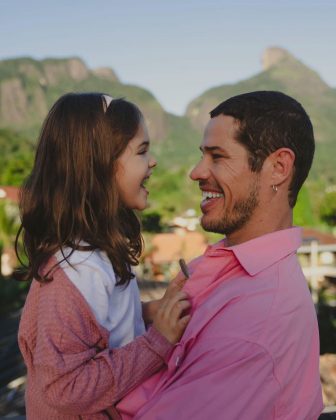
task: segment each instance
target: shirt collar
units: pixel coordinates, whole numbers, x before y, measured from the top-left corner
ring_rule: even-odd
[[[297,251],[302,242],[301,233],[301,228],[297,227],[292,227],[290,228],[270,233],[231,247],[226,245],[225,239],[208,248],[206,252],[207,255],[217,255],[222,251],[229,251],[233,252],[238,261],[248,274],[252,276],[260,272],[289,255]]]

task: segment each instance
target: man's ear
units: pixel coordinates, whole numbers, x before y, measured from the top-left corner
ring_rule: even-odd
[[[288,180],[290,181],[292,177],[294,168],[295,157],[295,153],[291,149],[287,148],[280,148],[268,156],[270,167],[269,167],[271,174],[271,180],[270,178],[271,185],[277,186],[282,184]]]

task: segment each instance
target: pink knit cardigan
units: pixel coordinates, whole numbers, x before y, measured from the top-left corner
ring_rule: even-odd
[[[26,404],[27,418],[32,420],[75,419],[118,419],[119,415],[114,406],[125,394],[163,367],[173,347],[161,334],[153,328],[124,347],[116,349],[108,349],[109,332],[98,324],[91,310],[83,296],[67,277],[63,270],[58,267],[52,273],[52,282],[42,284],[34,280],[32,284],[23,310],[19,330],[19,345],[28,370],[27,379]],[[46,272],[56,264],[56,259],[52,258],[43,271]]]

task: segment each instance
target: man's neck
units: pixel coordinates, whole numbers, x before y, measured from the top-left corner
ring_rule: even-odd
[[[271,218],[268,214],[263,217],[257,217],[251,218],[249,222],[244,226],[240,229],[228,235],[227,236],[227,244],[230,246],[237,245],[267,234],[277,231],[289,228],[293,226],[293,218],[292,209],[282,215],[277,214],[275,217]]]

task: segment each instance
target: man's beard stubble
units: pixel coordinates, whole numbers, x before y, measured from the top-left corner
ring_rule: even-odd
[[[255,209],[259,204],[259,178],[253,181],[250,187],[250,192],[247,198],[238,200],[234,205],[233,210],[229,213],[224,213],[220,219],[214,220],[204,220],[204,216],[202,217],[201,222],[202,228],[206,231],[222,234],[229,235],[236,231],[240,229],[249,221],[252,216]]]

